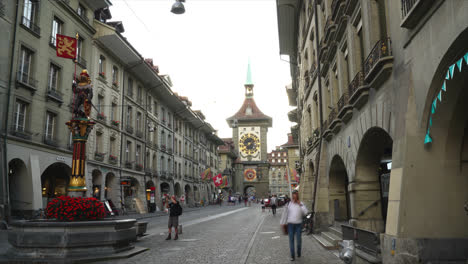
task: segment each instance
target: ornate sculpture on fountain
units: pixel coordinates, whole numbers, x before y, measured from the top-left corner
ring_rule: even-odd
[[[91,82],[87,70],[83,70],[80,75],[78,85],[74,80],[72,87],[74,96],[73,109],[73,116],[71,120],[66,123],[72,133],[73,147],[72,172],[71,178],[68,190],[70,192],[70,196],[82,196],[87,189],[85,179],[86,147],[86,143],[89,135],[95,123],[89,119],[92,104],[91,101],[93,94]]]

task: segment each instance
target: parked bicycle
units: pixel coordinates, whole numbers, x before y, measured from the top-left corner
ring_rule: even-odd
[[[309,235],[312,234],[313,230],[313,214],[314,213],[310,212],[303,218],[302,227],[302,231],[306,233],[305,234]]]

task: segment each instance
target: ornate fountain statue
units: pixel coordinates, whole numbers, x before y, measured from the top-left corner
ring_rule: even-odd
[[[72,170],[68,191],[70,196],[82,196],[87,189],[85,180],[86,148],[86,143],[89,135],[95,123],[89,119],[91,113],[93,90],[87,70],[83,70],[79,76],[78,83],[74,80],[72,86],[74,100],[73,103],[73,115],[71,120],[66,123],[72,133],[73,147]]]

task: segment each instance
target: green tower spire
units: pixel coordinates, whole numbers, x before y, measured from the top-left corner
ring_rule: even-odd
[[[253,85],[252,79],[251,68],[250,63],[250,59],[248,62],[247,75],[247,77],[245,85]]]

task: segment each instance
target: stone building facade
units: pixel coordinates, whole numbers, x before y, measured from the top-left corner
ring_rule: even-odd
[[[316,237],[326,246],[333,246],[338,240],[326,239],[329,229],[338,224],[343,224],[343,238],[366,237],[376,243],[365,243],[365,239],[358,241],[358,260],[366,262],[379,260],[385,263],[397,263],[466,261],[468,238],[467,217],[468,187],[467,150],[467,126],[466,91],[468,60],[466,41],[468,37],[468,17],[463,13],[468,7],[467,1],[408,1],[337,0],[303,1],[280,0],[277,4],[280,41],[280,53],[290,56],[292,84],[286,87],[290,104],[298,108],[289,113],[290,120],[298,123],[291,131],[297,133],[300,146],[302,174],[300,192],[315,212],[315,227],[322,235]]]
[[[55,46],[55,33],[74,37],[78,32],[77,74],[86,68],[92,79],[94,95],[91,119],[96,122],[87,145],[87,191],[84,195],[112,201],[116,208],[124,208],[128,212],[150,212],[162,207],[162,199],[165,194],[183,197],[187,206],[194,206],[204,199],[206,203],[213,199],[214,187],[210,182],[201,182],[200,172],[210,166],[217,172],[219,159],[216,146],[224,144],[201,113],[192,110],[186,99],[173,92],[170,76],[161,75],[151,59],[144,59],[121,34],[124,30],[122,22],[107,22],[111,17],[109,0],[38,1],[24,0],[1,1],[0,26],[8,33],[2,40],[0,80],[0,88],[2,104],[2,135],[3,144],[0,152],[2,156],[2,177],[2,207],[13,216],[22,218],[45,206],[51,198],[67,194],[71,165],[71,136],[65,124],[71,117],[72,96],[71,87],[75,69],[73,60],[57,58]],[[189,140],[192,144],[184,145]]]

